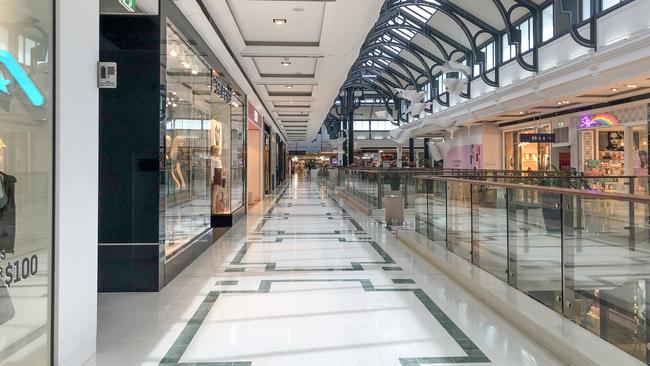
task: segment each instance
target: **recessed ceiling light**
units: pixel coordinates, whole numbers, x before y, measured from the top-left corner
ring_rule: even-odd
[[[286,19],[276,18],[274,20],[273,18],[273,23],[277,25],[283,25],[287,23],[287,21]]]
[[[291,62],[290,61],[285,59],[286,60],[281,61],[281,65],[283,66],[287,66],[291,65]]]
[[[172,107],[177,107],[177,105],[178,104],[174,103],[173,102]]]
[[[183,66],[185,69],[190,69],[191,65],[189,63],[185,62],[184,61]]]
[[[636,88],[639,86],[635,84],[627,84],[629,85],[625,85],[629,88]]]
[[[565,101],[561,101],[557,102],[557,105],[567,105],[572,103],[569,101],[563,100]]]
[[[294,101],[289,101],[290,104],[294,104]]]
[[[610,91],[615,92],[619,90],[618,88],[611,88]]]
[[[197,75],[198,73],[198,71],[197,70],[193,70],[190,72],[194,75]]]
[[[519,112],[520,115],[523,115],[527,112],[522,111]]]
[[[173,57],[177,57],[178,53],[174,50],[173,49],[170,53],[170,56]]]
[[[295,87],[292,85],[287,85],[285,86],[287,89],[291,89]]]

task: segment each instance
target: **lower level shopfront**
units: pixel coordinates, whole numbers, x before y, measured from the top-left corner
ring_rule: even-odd
[[[505,170],[528,171],[572,171],[589,176],[620,177],[630,176],[639,177],[648,175],[648,128],[649,122],[648,113],[650,109],[647,100],[579,112],[502,128],[503,156],[502,166]],[[539,141],[550,138],[553,140]],[[538,139],[536,143],[533,138]]]

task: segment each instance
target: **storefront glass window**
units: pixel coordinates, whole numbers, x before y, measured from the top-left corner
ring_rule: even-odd
[[[235,211],[244,205],[244,175],[246,174],[245,165],[245,148],[246,120],[244,104],[245,102],[235,97],[234,96],[232,106],[231,144],[231,172],[232,176],[231,201],[231,211]]]
[[[520,136],[524,134],[543,133],[550,133],[550,126],[544,126],[509,132],[506,132],[504,137],[505,145],[505,160],[504,165],[507,170],[528,171],[546,171],[551,169],[551,143],[532,143],[520,141]]]
[[[166,245],[166,254],[168,259],[194,238],[210,228],[210,210],[211,194],[209,183],[210,138],[213,125],[211,118],[211,70],[193,51],[173,27],[167,25],[167,42],[166,95],[165,102],[166,118],[162,121],[161,143],[162,162],[163,166],[161,180],[161,235]]]
[[[631,152],[632,156],[631,163],[631,171],[634,176],[648,176],[648,129],[647,125],[631,126],[632,138],[632,148]]]
[[[51,336],[52,274],[51,258],[53,241],[52,235],[53,119],[52,16],[52,2],[43,0],[0,1],[0,265],[0,365],[50,365]]]
[[[231,181],[230,176],[232,159],[231,158],[232,152],[230,143],[231,117],[232,100],[229,93],[224,88],[223,84],[217,79],[213,77],[213,89],[221,91],[212,94],[212,115],[210,137],[210,180],[212,201],[211,206],[211,210],[212,214],[225,214],[229,213],[231,209],[230,194]]]

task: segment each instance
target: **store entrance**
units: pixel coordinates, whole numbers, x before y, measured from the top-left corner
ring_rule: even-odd
[[[547,171],[551,169],[551,143],[522,142],[521,136],[528,134],[546,134],[550,133],[550,126],[543,126],[539,127],[531,128],[515,131],[505,133],[506,148],[505,161],[505,170],[526,171]]]

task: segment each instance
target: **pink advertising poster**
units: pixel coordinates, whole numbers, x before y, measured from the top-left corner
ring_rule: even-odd
[[[444,168],[449,169],[482,169],[482,158],[481,156],[482,144],[473,144],[469,145],[455,146],[450,149],[444,160]]]

